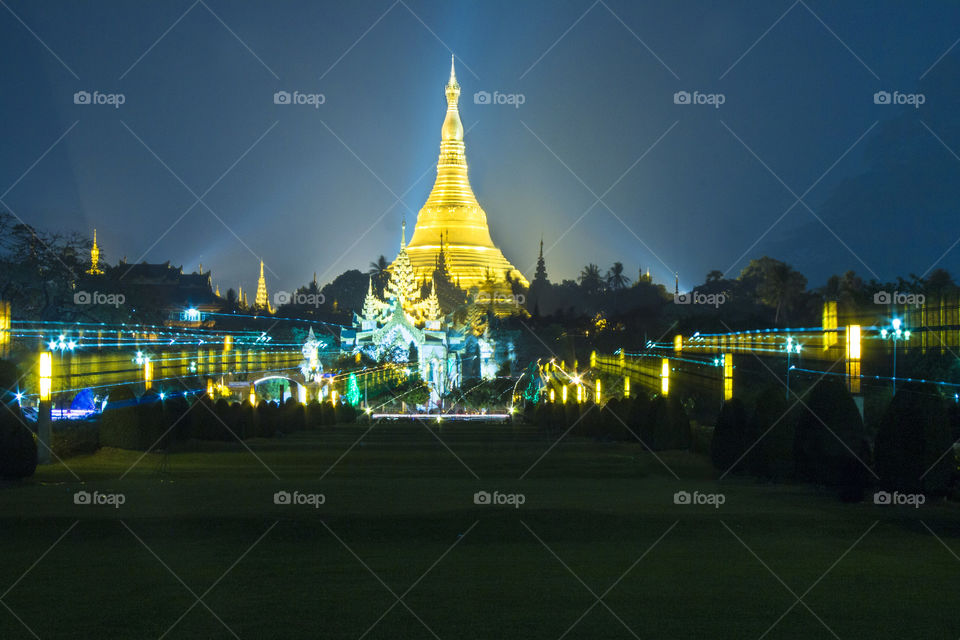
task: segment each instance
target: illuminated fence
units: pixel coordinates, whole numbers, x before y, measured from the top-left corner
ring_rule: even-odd
[[[180,390],[177,380],[233,377],[241,379],[276,372],[296,372],[303,358],[301,344],[275,344],[262,332],[243,331],[230,335],[207,330],[194,330],[144,325],[101,325],[94,323],[68,323],[9,321],[9,316],[4,317],[5,306],[0,302],[0,346],[8,356],[21,361],[26,370],[44,359],[50,363],[49,379],[53,394],[62,400],[86,388],[100,391],[126,385],[137,385],[144,389],[166,387]],[[40,390],[26,384],[25,396],[36,396]]]
[[[625,393],[637,394],[641,389],[649,393],[656,393],[667,396],[674,392],[688,393],[693,390],[711,397],[722,397],[725,382],[722,358],[699,358],[682,355],[675,355],[663,350],[651,350],[651,352],[629,353],[621,351],[611,355],[596,354],[594,361],[596,370],[623,378]],[[729,387],[732,391],[732,362],[731,360]]]
[[[896,353],[952,353],[960,349],[960,305],[956,298],[941,298],[930,304],[916,299],[916,305],[878,304],[875,310],[844,311],[834,300],[823,305],[822,327],[784,328],[676,335],[669,341],[648,343],[643,351],[635,353],[621,351],[608,355],[597,354],[590,360],[599,371],[629,378],[635,387],[667,395],[673,390],[686,395],[699,394],[726,400],[732,398],[745,379],[781,378],[789,392],[790,372],[841,376],[852,393],[863,394],[862,383],[868,379],[884,384],[910,378],[908,372],[896,374]],[[871,368],[869,377],[864,374],[864,360]],[[937,384],[954,387],[952,383],[941,381]]]

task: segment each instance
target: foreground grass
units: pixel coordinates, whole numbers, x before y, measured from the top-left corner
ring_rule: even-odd
[[[717,483],[706,459],[685,452],[652,455],[631,444],[605,444],[548,438],[524,428],[447,425],[432,430],[416,425],[349,426],[246,444],[203,444],[167,455],[107,450],[41,469],[31,481],[0,488],[0,638],[160,638],[359,638],[559,638],[757,638],[869,637],[874,638],[956,638],[960,633],[956,588],[960,579],[960,514],[952,504],[929,504],[918,510],[841,503],[808,487],[763,485],[740,479]],[[724,493],[723,507],[674,505],[677,490]],[[524,494],[521,508],[473,504],[478,490]],[[124,494],[121,507],[75,505],[72,496],[78,491]],[[273,504],[275,491],[324,494],[323,506]]]

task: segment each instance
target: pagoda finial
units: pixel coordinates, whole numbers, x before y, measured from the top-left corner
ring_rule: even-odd
[[[460,86],[456,80],[452,56],[451,61],[451,75],[445,90],[448,107],[447,114],[443,125],[441,138],[442,142],[455,142],[462,143],[464,134],[463,127],[458,111],[458,102],[460,94]]]
[[[540,245],[539,256],[542,260],[543,256],[543,237],[541,235]]]
[[[405,219],[405,215],[402,220],[402,224],[401,245],[401,249],[404,249],[406,245],[405,232],[406,224]]]

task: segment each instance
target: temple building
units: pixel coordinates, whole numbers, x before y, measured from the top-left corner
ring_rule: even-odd
[[[104,262],[101,249],[95,231],[90,252],[90,267],[83,272],[76,286],[79,292],[122,293],[125,301],[124,309],[139,309],[145,313],[155,312],[160,316],[154,319],[168,326],[213,326],[215,321],[207,315],[220,311],[225,301],[214,291],[211,270],[204,271],[201,264],[198,271],[186,274],[182,266],[174,266],[168,261],[161,263],[128,263],[124,256],[115,266]]]
[[[400,249],[390,271],[390,276],[382,298],[375,294],[371,277],[362,312],[354,315],[354,327],[341,329],[341,350],[344,355],[361,353],[379,362],[407,363],[417,366],[420,376],[431,388],[430,408],[438,407],[441,396],[460,385],[465,377],[493,378],[499,367],[498,358],[516,358],[512,347],[498,351],[487,327],[478,332],[468,312],[466,322],[455,322],[453,313],[444,314],[438,297],[436,280],[431,276],[429,288],[418,284],[408,251],[403,225]],[[443,273],[443,252],[432,267]]]
[[[447,265],[454,280],[466,291],[474,288],[509,297],[514,291],[508,278],[525,288],[529,285],[526,279],[504,256],[492,241],[486,216],[470,186],[465,156],[464,131],[458,108],[460,89],[452,62],[449,81],[446,86],[447,112],[442,128],[436,181],[426,202],[419,212],[410,242],[406,247],[406,252],[416,280],[429,280],[434,270],[441,247],[445,248]]]

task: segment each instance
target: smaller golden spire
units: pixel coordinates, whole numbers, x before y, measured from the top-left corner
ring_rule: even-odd
[[[262,258],[260,261],[260,270],[256,295],[255,302],[256,307],[264,309],[272,313],[272,310],[270,306],[264,274],[264,264]]]
[[[93,275],[103,275],[103,270],[99,268],[100,249],[97,242],[97,238],[96,229],[94,229],[93,236],[93,241],[90,254],[91,254],[91,267],[87,271],[88,274]]]

